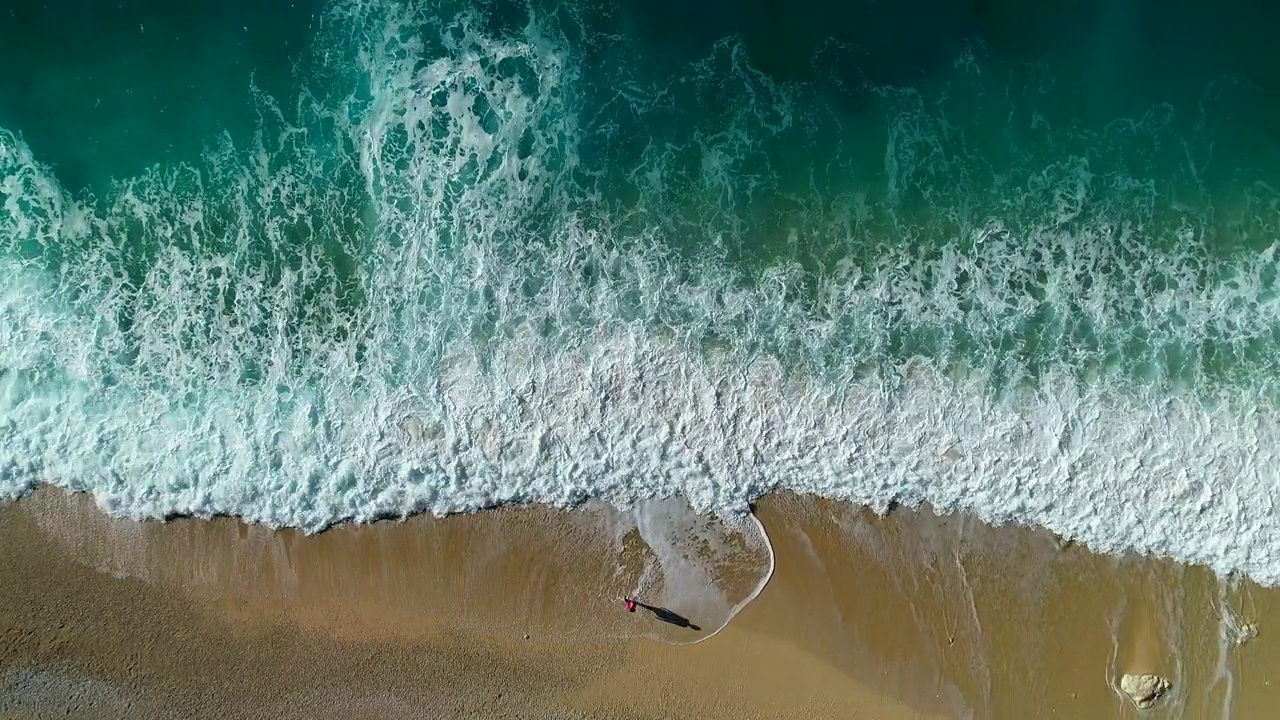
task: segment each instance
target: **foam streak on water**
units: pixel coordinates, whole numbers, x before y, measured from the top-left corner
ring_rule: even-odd
[[[989,82],[966,53],[943,96],[968,96],[976,122],[962,133],[926,90],[874,87],[865,95],[872,121],[816,104],[813,88],[777,85],[751,66],[738,44],[722,41],[704,61],[658,82],[635,75],[596,83],[563,22],[534,14],[506,35],[468,15],[373,4],[335,7],[330,38],[355,37],[351,52],[322,66],[335,86],[288,107],[260,94],[261,129],[254,139],[226,139],[205,157],[120,181],[102,197],[72,196],[15,132],[0,133],[0,497],[16,498],[43,481],[93,493],[108,511],[135,517],[234,514],[256,522],[318,529],[337,522],[533,501],[570,506],[595,497],[623,507],[679,494],[700,512],[743,513],[758,496],[782,488],[886,508],[896,502],[1048,528],[1100,551],[1155,553],[1280,585],[1280,441],[1275,392],[1277,302],[1274,191],[1257,183],[1213,206],[1222,191],[1200,186],[1197,206],[1168,201],[1161,173],[1175,123],[1168,107],[1091,132],[1046,129],[1044,117],[988,101]],[[1170,167],[1196,179],[1213,168],[1206,151],[1188,139]],[[1017,134],[1021,149],[997,169],[981,144]],[[1249,238],[1229,247],[1211,240],[1228,219]],[[988,109],[1010,124],[982,140]],[[708,115],[685,123],[686,100],[697,97]]]

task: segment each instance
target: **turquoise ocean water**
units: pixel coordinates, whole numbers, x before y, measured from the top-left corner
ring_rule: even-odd
[[[341,521],[536,501],[567,505],[598,498],[621,506],[678,494],[700,512],[740,513],[759,495],[781,487],[885,508],[897,502],[971,511],[990,521],[1040,525],[1102,551],[1157,553],[1280,584],[1280,336],[1280,53],[1272,48],[1280,10],[1193,2],[858,2],[838,10],[819,2],[395,2],[197,3],[54,3],[0,13],[0,371],[0,495],[14,499],[41,482],[94,493],[107,510],[136,517],[226,514],[313,530]]]

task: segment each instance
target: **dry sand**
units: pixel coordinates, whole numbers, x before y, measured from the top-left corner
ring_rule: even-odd
[[[1101,557],[1031,529],[989,527],[969,518],[899,510],[884,518],[837,503],[784,495],[765,499],[757,510],[776,552],[776,572],[766,590],[714,638],[685,646],[705,634],[624,612],[616,598],[637,558],[615,552],[584,528],[580,514],[535,507],[339,528],[313,536],[249,526],[230,519],[138,523],[106,517],[85,497],[44,489],[0,512],[0,718],[705,718],[1142,717],[1273,718],[1280,703],[1280,645],[1271,641],[1271,619],[1280,615],[1280,593],[1157,559]],[[1123,673],[1157,673],[1174,685],[1154,709],[1140,712],[1116,689]],[[731,595],[748,592],[747,566],[722,577]]]

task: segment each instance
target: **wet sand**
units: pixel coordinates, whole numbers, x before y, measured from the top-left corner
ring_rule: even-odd
[[[839,503],[782,495],[766,498],[756,509],[775,551],[776,568],[768,587],[719,633],[698,645],[715,623],[696,631],[625,612],[618,601],[645,550],[628,543],[612,548],[576,513],[534,507],[338,528],[311,537],[222,519],[140,523],[106,517],[85,497],[46,488],[0,512],[0,718],[82,717],[87,718],[637,718],[1195,717],[1271,718],[1280,703],[1280,646],[1271,639],[1271,618],[1280,617],[1280,592],[1158,559],[1101,557],[1042,532],[900,509],[883,518]],[[1174,686],[1154,709],[1140,712],[1116,688],[1123,672],[1169,676]],[[717,578],[730,598],[746,598],[759,563],[725,567]]]

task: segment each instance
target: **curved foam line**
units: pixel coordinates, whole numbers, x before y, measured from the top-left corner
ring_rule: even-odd
[[[769,560],[768,569],[752,593],[733,607],[722,625],[714,631],[698,639],[688,643],[677,643],[685,645],[695,645],[706,641],[718,634],[735,618],[738,613],[757,598],[767,585],[773,576],[776,566],[776,558],[774,550],[768,535],[763,525],[753,513],[748,512],[747,515],[757,527],[768,551]]]

